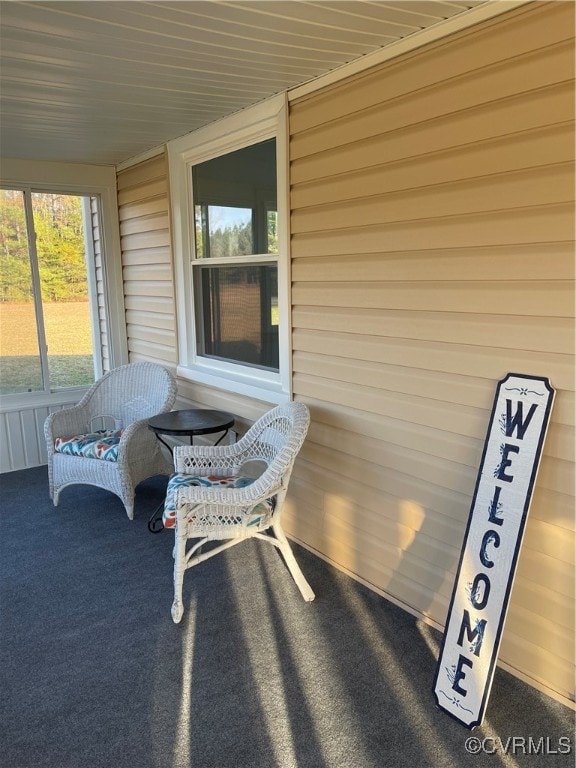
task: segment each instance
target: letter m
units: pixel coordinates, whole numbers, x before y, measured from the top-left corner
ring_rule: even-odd
[[[511,400],[507,398],[506,403],[506,422],[505,433],[507,437],[512,437],[516,429],[518,439],[522,440],[527,429],[538,406],[535,402],[532,404],[524,421],[523,416],[523,404],[521,400],[516,403],[516,412],[512,415],[512,408],[513,404]]]
[[[464,638],[464,633],[466,633],[467,639],[470,644],[470,650],[477,656],[479,656],[483,640],[486,623],[486,619],[476,620],[474,629],[472,629],[469,612],[465,609],[458,637],[457,644],[462,647]]]

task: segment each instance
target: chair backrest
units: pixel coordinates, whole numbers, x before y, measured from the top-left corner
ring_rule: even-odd
[[[292,402],[278,406],[269,411],[254,423],[241,440],[246,446],[250,460],[265,461],[268,467],[258,481],[263,485],[270,483],[274,484],[279,480],[287,482],[297,455],[305,439],[310,421],[310,416],[307,406],[300,402]]]
[[[170,410],[176,398],[176,383],[172,374],[165,367],[154,363],[143,362],[129,364],[116,368],[106,374],[94,384],[81,401],[81,405],[87,405],[93,417],[108,416],[115,420],[118,426],[125,428],[134,422]]]

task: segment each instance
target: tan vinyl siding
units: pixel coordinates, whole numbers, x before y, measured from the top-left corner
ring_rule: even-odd
[[[118,176],[118,197],[128,348],[131,361],[153,360],[174,369],[177,361],[177,348],[171,242],[170,235],[170,214],[168,190],[167,164],[163,153],[152,159],[120,172]]]
[[[99,326],[100,348],[99,352],[101,356],[102,372],[105,373],[109,371],[111,367],[110,358],[110,348],[107,321],[107,315],[103,258],[99,222],[98,198],[92,197],[90,200],[90,206],[92,225],[92,234],[95,265],[96,287],[96,292],[98,304],[98,320]]]
[[[245,396],[197,383],[179,379],[178,384],[178,407],[187,408],[206,408],[219,410],[231,413],[235,416],[234,432],[238,435],[245,433],[252,423],[271,408],[270,404]],[[212,437],[208,437],[206,442],[213,442]],[[201,441],[200,437],[197,442]]]
[[[439,626],[444,624],[497,381],[509,372],[547,376],[558,391],[519,564],[500,655],[502,663],[560,698],[574,699],[574,457],[575,397],[574,359],[574,8],[572,3],[540,3],[524,7],[291,103],[290,114],[293,386],[295,397],[308,403],[314,419],[292,481],[286,525],[292,535],[334,563]]]

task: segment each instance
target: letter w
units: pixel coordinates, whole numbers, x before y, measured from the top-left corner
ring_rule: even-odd
[[[522,440],[527,429],[538,406],[535,402],[532,404],[525,420],[523,420],[523,405],[522,401],[517,401],[516,413],[512,416],[512,400],[506,399],[506,429],[505,433],[507,437],[512,437],[515,429],[516,430],[518,439]]]

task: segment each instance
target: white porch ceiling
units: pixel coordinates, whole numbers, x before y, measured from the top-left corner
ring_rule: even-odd
[[[104,164],[116,164],[278,93],[296,86],[481,5],[485,0],[267,0],[125,1],[71,0],[63,2],[1,2],[0,24],[0,155],[11,158]]]

